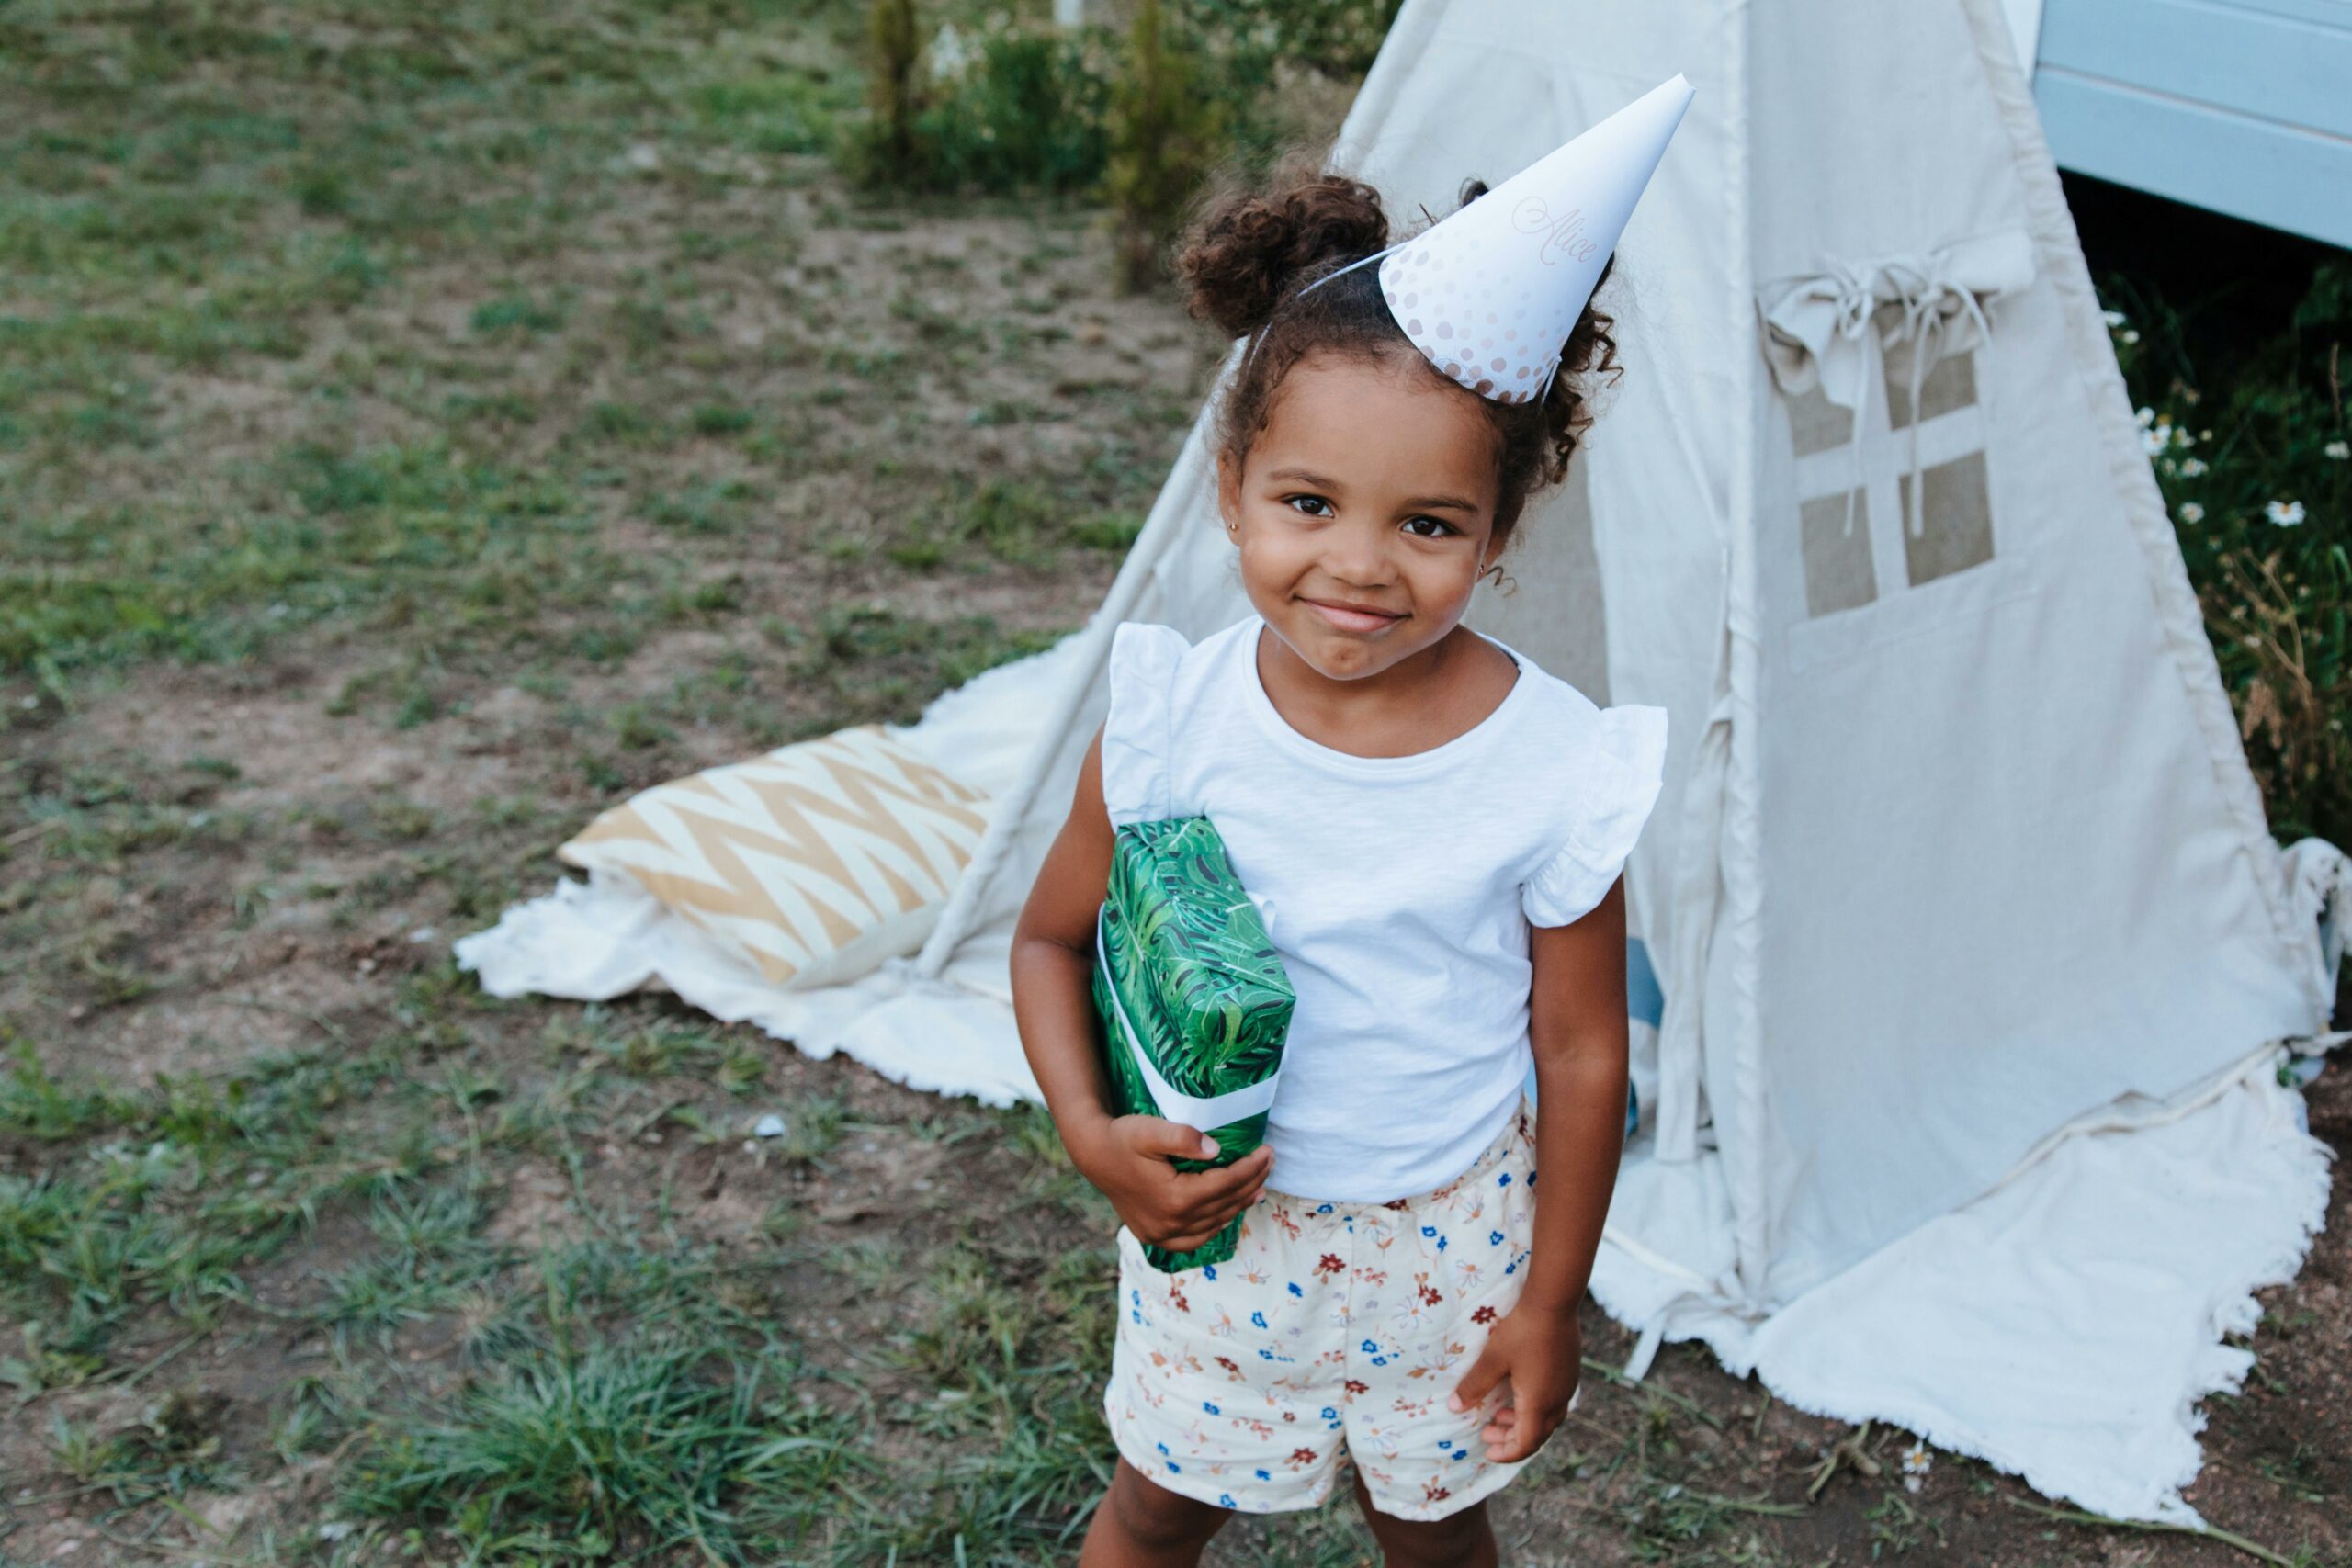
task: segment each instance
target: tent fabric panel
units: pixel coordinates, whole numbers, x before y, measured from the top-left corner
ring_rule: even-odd
[[[2009,138],[2026,209],[2041,250],[2044,275],[2066,307],[2064,318],[2071,356],[2089,399],[2107,412],[2098,427],[2100,457],[2123,506],[2124,521],[2140,550],[2165,650],[2203,740],[2221,804],[2242,836],[2257,881],[2269,890],[2270,930],[2284,958],[2305,956],[2311,942],[2279,878],[2278,852],[2197,601],[2163,496],[2129,419],[2130,398],[2109,343],[2083,253],[2024,72],[1996,67],[1988,71],[1988,85]],[[2307,976],[2306,991],[2323,1021],[2333,1004],[2333,996]],[[1985,18],[1973,10],[1971,17],[1982,37]]]
[[[1976,234],[2022,224],[2022,193],[2007,139],[1987,102],[1987,69],[1965,5],[1905,6],[1899,27],[1889,25],[1883,0],[1758,0],[1752,9],[1747,85],[1759,107],[1750,119],[1755,185],[1750,235],[1753,271],[1759,281],[1815,273],[1826,258],[1857,260],[1913,254]],[[1812,92],[1788,93],[1791,82],[1815,84]]]
[[[1774,917],[1764,927],[1761,1058],[1769,1095],[1754,1125],[1770,1255],[1758,1302],[1776,1306],[1988,1188],[2046,1131],[2128,1092],[2165,1097],[2265,1041],[2313,1026],[2310,1004],[2275,933],[2276,850],[2230,810],[2222,784],[2245,767],[2233,733],[2216,758],[2160,614],[2165,575],[2181,571],[2172,536],[2134,526],[2137,491],[2153,490],[2088,289],[2064,294],[2054,275],[2081,264],[2070,228],[2053,231],[2036,214],[2037,282],[1991,307],[1992,340],[1973,352],[1995,537],[1992,560],[1952,575],[1897,587],[1875,604],[1815,618],[1804,595],[1789,410],[1768,393],[1758,541],[1769,838],[1762,846]],[[2013,168],[2025,163],[1995,114],[1966,121],[1913,118],[1907,133]],[[1821,220],[1833,256],[1868,243],[1917,253],[1944,241],[1940,231],[1898,237],[1875,212],[1849,222],[1834,201]],[[1951,221],[1980,233],[2026,218],[2019,184],[2017,207],[1956,214]],[[2121,485],[2107,454],[2129,443],[2133,483]],[[1835,622],[1866,633],[1835,644],[1814,634]],[[1978,51],[1985,71],[2015,74],[2011,62]],[[1963,101],[1990,106],[1981,79]]]

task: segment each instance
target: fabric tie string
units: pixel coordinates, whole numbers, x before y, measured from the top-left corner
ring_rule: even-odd
[[[1899,308],[1878,333],[1880,351],[1910,344],[1907,526],[1914,538],[1924,533],[1919,455],[1920,400],[1927,376],[1943,356],[1991,344],[1988,302],[2028,288],[2036,274],[2032,241],[2021,229],[1966,240],[1926,253],[1899,254],[1861,263],[1830,260],[1815,274],[1777,280],[1759,293],[1765,352],[1776,381],[1785,394],[1798,395],[1818,386],[1826,399],[1853,414],[1855,483],[1847,491],[1846,531],[1851,533],[1857,495],[1866,485],[1860,438],[1868,424],[1872,376],[1867,334],[1885,304]],[[1991,377],[1980,378],[1979,402],[1989,402]]]

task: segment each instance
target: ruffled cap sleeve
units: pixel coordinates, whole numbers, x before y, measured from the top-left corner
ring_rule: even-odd
[[[1108,665],[1109,706],[1102,743],[1102,789],[1108,817],[1114,827],[1174,817],[1169,767],[1170,706],[1178,664],[1191,645],[1173,627],[1125,621],[1115,627]]]
[[[1629,705],[1597,711],[1586,742],[1571,762],[1576,774],[1573,814],[1560,848],[1522,886],[1522,908],[1532,926],[1559,926],[1573,923],[1599,905],[1621,873],[1660,793],[1668,719],[1663,708]]]

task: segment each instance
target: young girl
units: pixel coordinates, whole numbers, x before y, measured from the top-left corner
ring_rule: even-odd
[[[1666,715],[1647,706],[1605,709],[1462,621],[1476,582],[1497,567],[1532,491],[1559,480],[1589,420],[1588,382],[1614,364],[1610,319],[1578,301],[1549,388],[1481,392],[1412,342],[1371,258],[1389,239],[1378,194],[1352,179],[1318,175],[1224,202],[1202,218],[1179,259],[1196,312],[1251,341],[1217,421],[1218,502],[1254,615],[1193,646],[1166,626],[1120,625],[1109,663],[1110,707],[1014,938],[1012,988],[1025,1049],[1073,1160],[1123,1219],[1115,1359],[1104,1407],[1121,1460],[1083,1546],[1083,1565],[1192,1563],[1230,1514],[1315,1507],[1345,1468],[1389,1563],[1494,1563],[1483,1498],[1505,1483],[1560,1424],[1579,1379],[1581,1300],[1615,1179],[1627,1093],[1624,915],[1620,871],[1659,790]],[[1297,998],[1264,1146],[1227,1168],[1180,1174],[1170,1161],[1216,1153],[1203,1130],[1109,1111],[1088,981],[1117,826],[1197,813],[1213,820],[1241,883],[1261,904]],[[1140,1247],[1197,1247],[1238,1213],[1243,1227],[1231,1262],[1161,1274]],[[1522,1100],[1532,1048],[1540,1112]]]

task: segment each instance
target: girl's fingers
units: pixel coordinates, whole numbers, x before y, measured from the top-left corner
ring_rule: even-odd
[[[1525,1460],[1540,1450],[1560,1423],[1555,1422],[1548,1424],[1531,1424],[1523,1432],[1491,1425],[1482,1435],[1489,1463],[1509,1463]]]
[[[1198,1203],[1176,1216],[1176,1224],[1216,1232],[1232,1223],[1232,1219],[1249,1206],[1249,1199],[1236,1197],[1221,1203]]]
[[[1264,1189],[1262,1185],[1212,1203],[1200,1206],[1196,1212],[1204,1222],[1219,1225],[1243,1212],[1254,1202]]]
[[[1132,1145],[1137,1152],[1149,1156],[1171,1158],[1216,1157],[1216,1146],[1213,1139],[1201,1131],[1157,1117],[1136,1116],[1126,1120],[1133,1121]]]
[[[1167,1217],[1170,1224],[1183,1226],[1188,1240],[1167,1241],[1158,1244],[1174,1250],[1190,1250],[1215,1235],[1265,1192],[1272,1151],[1262,1147],[1231,1166],[1195,1173],[1178,1173],[1180,1200]]]
[[[1229,1167],[1195,1173],[1176,1175],[1182,1200],[1191,1211],[1200,1212],[1244,1195],[1263,1185],[1266,1179],[1265,1162],[1254,1155]]]
[[[1491,1338],[1458,1384],[1449,1401],[1449,1409],[1458,1413],[1469,1410],[1480,1403],[1508,1371],[1507,1363]]]
[[[1260,1192],[1265,1192],[1265,1187],[1261,1186],[1250,1189],[1228,1203],[1217,1203],[1223,1213],[1216,1214],[1216,1224],[1221,1224],[1258,1201]]]

